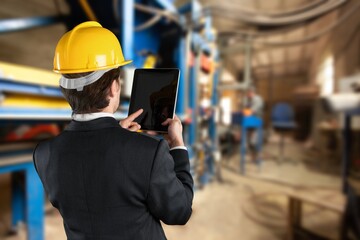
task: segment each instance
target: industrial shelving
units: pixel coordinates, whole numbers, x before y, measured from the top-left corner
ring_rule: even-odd
[[[209,41],[215,42],[212,30],[211,15],[201,15],[201,4],[197,1],[191,1],[178,9],[171,0],[157,0],[149,1],[148,6],[141,5],[141,1],[134,0],[118,1],[116,9],[112,9],[119,18],[115,17],[118,29],[115,31],[122,45],[123,52],[126,58],[133,60],[132,68],[143,67],[144,57],[138,53],[143,50],[156,53],[160,50],[160,43],[167,44],[171,41],[164,41],[163,36],[173,34],[176,28],[175,38],[178,38],[170,52],[165,50],[166,54],[170,56],[168,60],[181,70],[176,113],[185,124],[185,139],[193,167],[196,163],[194,146],[199,142],[197,129],[199,108],[198,103],[198,73],[201,67],[199,61],[195,61],[193,66],[188,65],[189,53],[194,47],[200,50],[212,51],[208,46]],[[1,104],[9,94],[17,94],[29,96],[39,96],[45,99],[62,99],[61,90],[57,86],[59,77],[49,72],[44,76],[39,76],[38,71],[21,75],[21,71],[31,71],[27,67],[13,66],[3,63],[8,69],[2,72],[0,62],[0,126],[5,126],[9,124],[36,124],[50,123],[67,124],[71,119],[71,111],[70,107],[35,106],[21,106],[21,99],[18,106]],[[26,188],[24,193],[18,186],[13,185],[13,198],[12,202],[13,216],[12,223],[14,228],[19,221],[28,220],[28,240],[40,240],[44,239],[43,217],[44,213],[44,203],[43,190],[33,165],[31,151],[26,152],[14,149],[11,155],[0,156],[0,173],[25,171],[26,175]],[[62,21],[65,16],[51,16],[15,19],[0,20],[0,33],[17,31],[44,26]],[[217,85],[220,71],[216,68],[213,79],[214,83],[211,90],[213,94],[211,101],[214,106],[218,102]],[[135,27],[151,19],[151,15],[160,14],[163,19],[141,30]],[[217,138],[215,118],[212,116],[209,128],[211,139],[216,147]],[[195,23],[202,24],[201,19],[205,19],[205,34],[188,27]],[[115,117],[120,120],[127,116],[127,107],[125,104],[121,110],[115,113]],[[188,23],[184,15],[191,12],[192,22]],[[174,21],[167,17],[170,11],[178,19]],[[96,2],[93,1],[95,13],[106,10],[96,8]],[[214,61],[218,61],[218,52],[213,51]],[[100,23],[105,15],[98,13]],[[36,82],[30,80],[24,78],[34,78]],[[168,67],[166,62],[162,67]],[[162,15],[162,10],[167,13]],[[160,31],[167,34],[159,34]],[[28,213],[25,218],[24,212]]]

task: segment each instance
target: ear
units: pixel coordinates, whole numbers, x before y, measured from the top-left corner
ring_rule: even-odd
[[[110,87],[110,93],[109,93],[111,97],[115,96],[120,90],[120,85],[117,79],[114,79],[112,82],[111,86]]]

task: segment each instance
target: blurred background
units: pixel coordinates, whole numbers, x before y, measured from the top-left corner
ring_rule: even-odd
[[[259,239],[360,239],[359,211],[360,167],[360,0],[354,0],[101,0],[1,0],[0,7],[0,239],[13,240],[65,239],[61,216],[48,202],[32,164],[32,151],[38,141],[57,136],[71,119],[71,110],[62,96],[58,86],[59,75],[52,73],[53,55],[58,40],[64,33],[82,21],[95,20],[118,35],[126,58],[134,60],[132,66],[124,68],[121,102],[116,118],[121,119],[127,116],[134,68],[179,68],[181,72],[176,112],[183,122],[185,139],[191,160],[191,171],[195,181],[195,194],[192,217],[186,226],[164,226],[168,239],[202,239],[206,240]]]

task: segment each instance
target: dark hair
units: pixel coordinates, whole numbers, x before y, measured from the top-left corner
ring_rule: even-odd
[[[82,114],[95,112],[99,112],[105,108],[109,105],[109,101],[108,97],[110,88],[113,81],[116,80],[118,81],[120,74],[120,68],[119,68],[108,71],[101,78],[94,82],[84,87],[82,92],[75,89],[66,89],[60,86],[62,92],[65,98],[69,103],[73,111],[73,114]],[[63,74],[66,78],[77,78],[85,76],[92,72],[85,72],[87,73]]]

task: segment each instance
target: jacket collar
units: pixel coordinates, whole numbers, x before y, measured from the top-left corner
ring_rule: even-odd
[[[65,131],[88,131],[102,129],[106,128],[119,127],[121,128],[117,120],[111,117],[102,117],[89,121],[80,121],[72,120],[69,125],[65,128]]]

